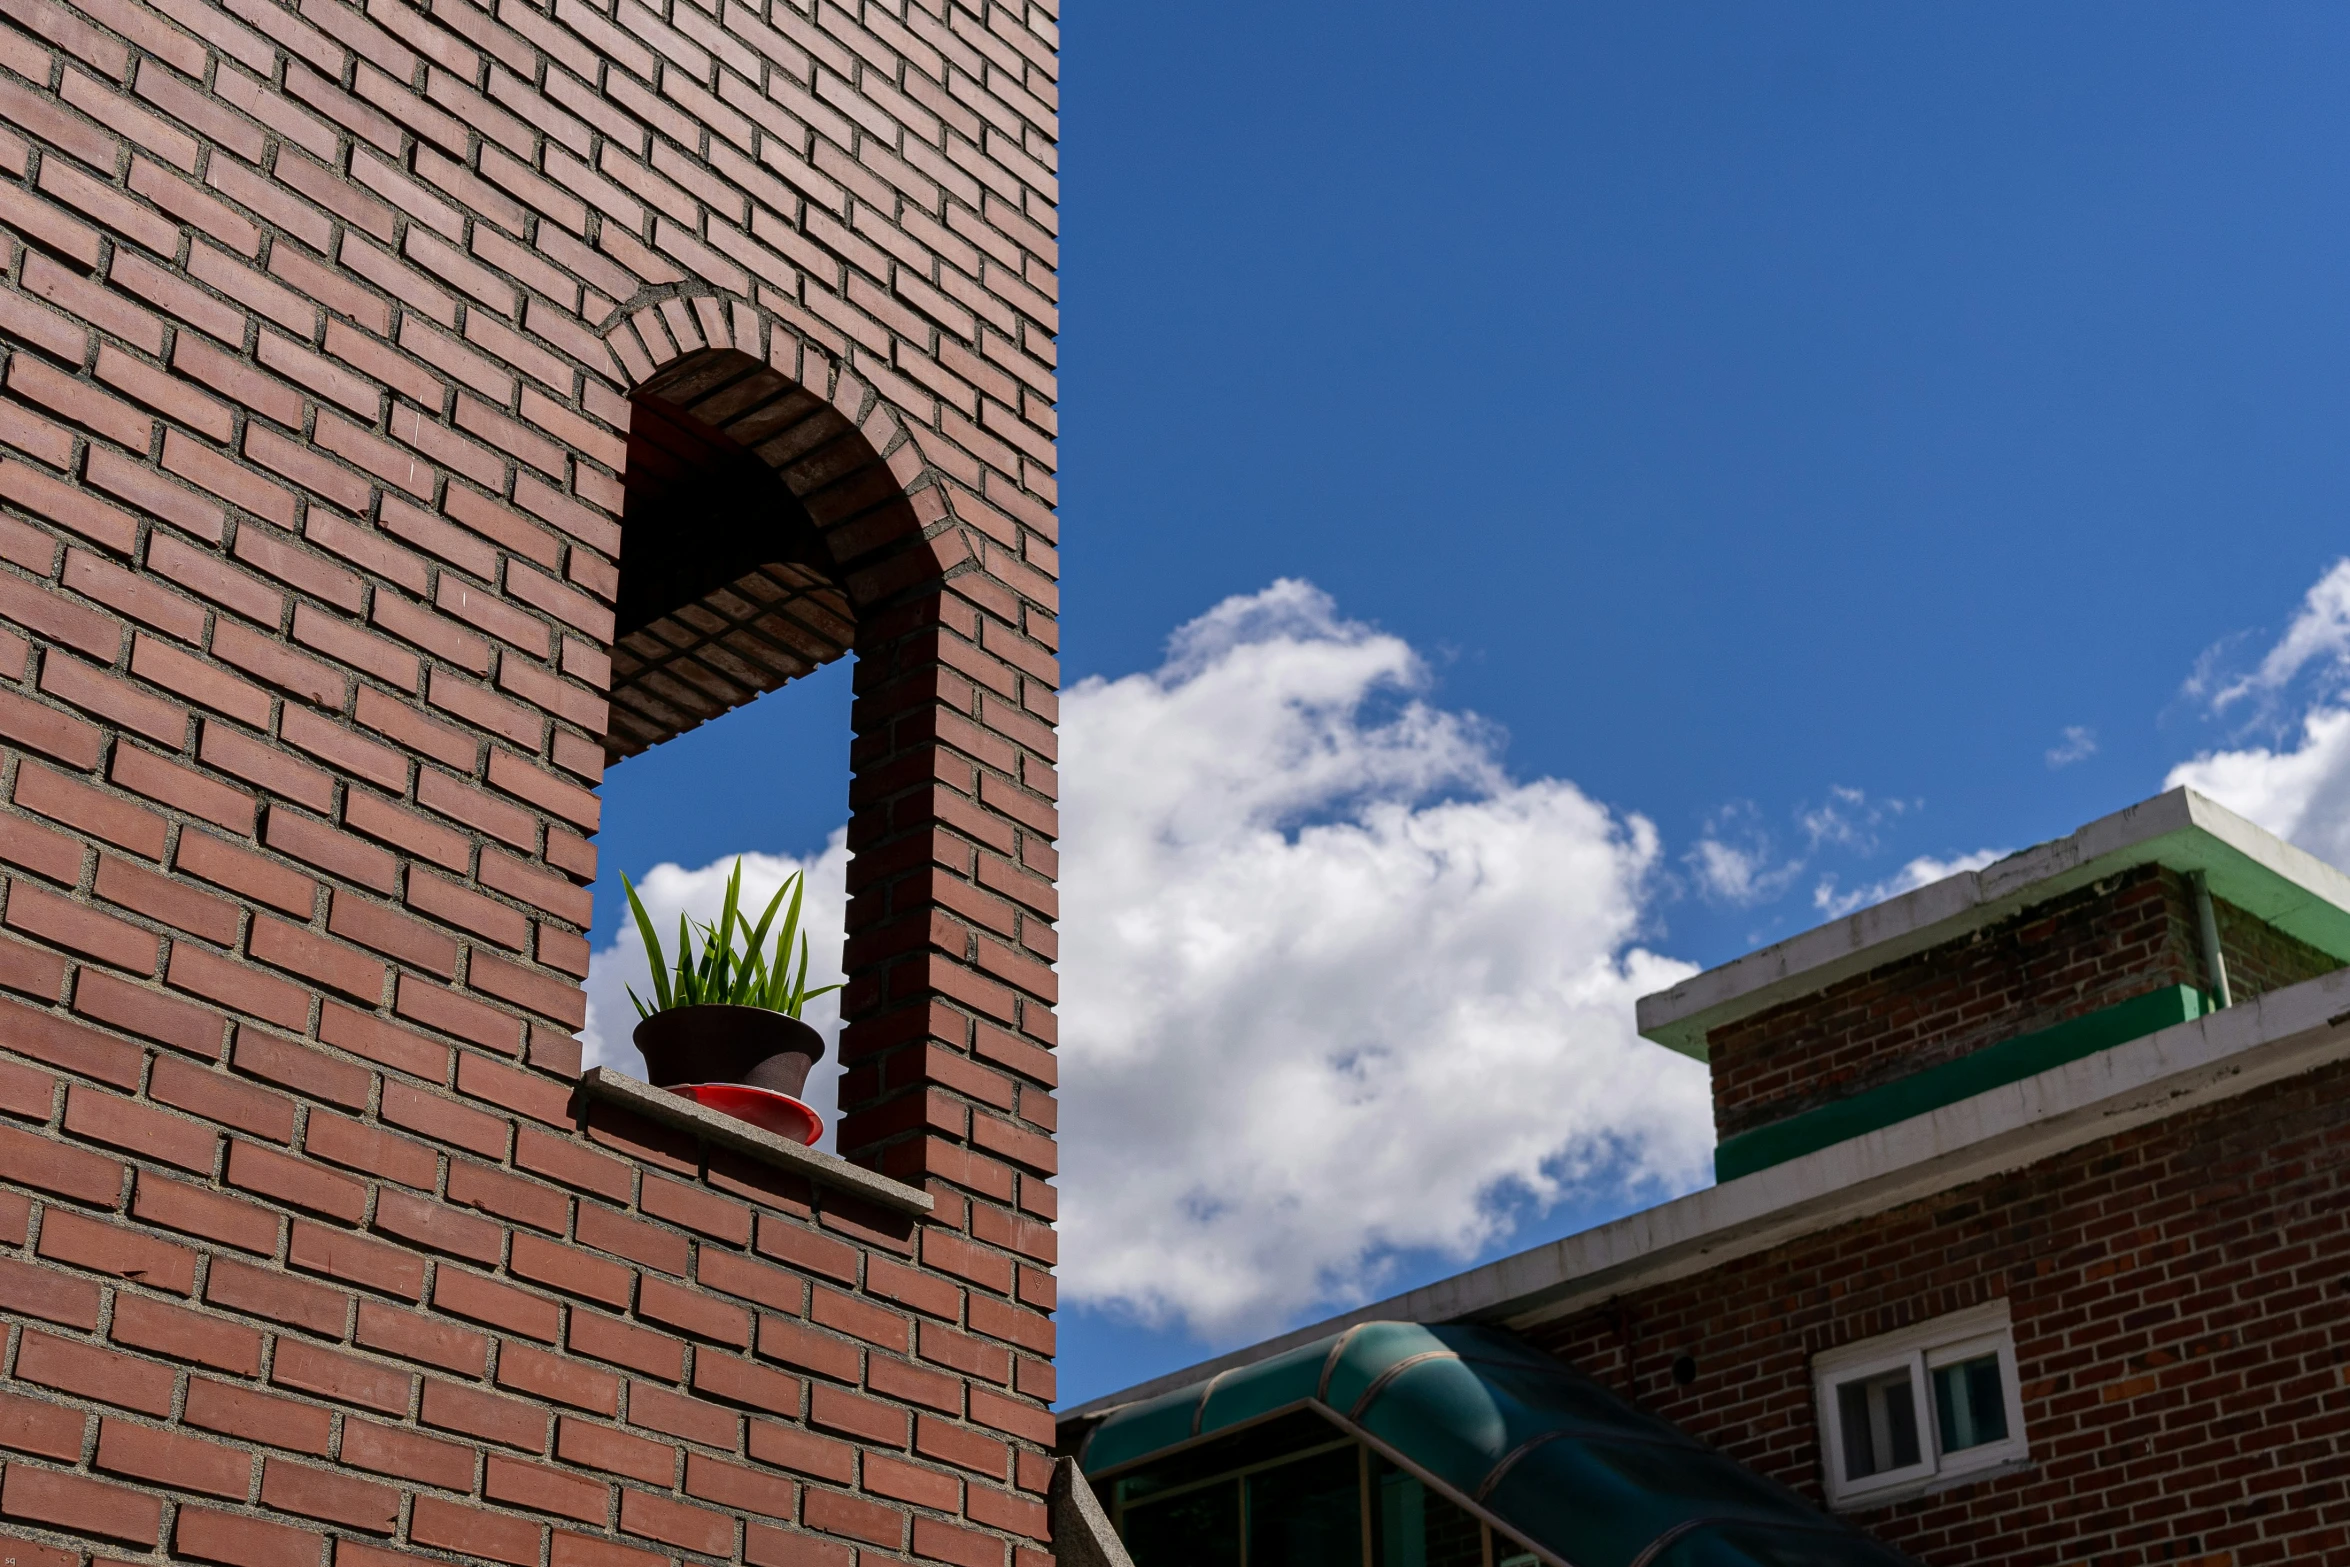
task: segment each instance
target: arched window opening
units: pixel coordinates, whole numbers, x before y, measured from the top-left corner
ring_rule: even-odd
[[[844,1155],[903,1180],[947,1179],[1042,1220],[1049,1218],[1051,1041],[1049,785],[1051,652],[1050,583],[1001,548],[988,524],[1016,524],[925,458],[918,433],[874,387],[749,309],[697,297],[644,306],[614,338],[616,358],[635,375],[623,471],[606,757],[636,756],[856,651],[848,746],[839,773],[846,818],[842,963],[839,1148]],[[988,1113],[959,1135],[923,1118],[941,1086],[933,1069],[957,1056],[952,1092],[982,1094]],[[971,890],[942,894],[941,875]]]
[[[657,377],[631,399],[607,755],[620,760],[709,720],[844,654],[854,642],[855,616],[848,593],[835,579],[831,550],[809,508],[786,479],[786,469],[854,432],[809,394],[744,354],[721,350],[686,361]]]
[[[735,836],[749,831],[754,841],[698,842],[712,821],[694,805],[724,799],[745,758],[743,721],[771,727],[746,713],[725,734],[702,727],[850,652],[857,628],[849,596],[832,575],[830,545],[779,467],[846,424],[807,393],[748,355],[722,351],[674,365],[630,397],[614,631],[608,759],[636,756],[685,736],[689,779],[680,785],[676,768],[654,764],[652,820],[611,823],[627,846],[616,866],[638,874],[669,858],[707,882],[711,864],[737,852],[807,854],[847,818],[849,734],[783,786],[762,768],[755,788],[762,797],[829,795],[830,815],[802,816],[789,843],[762,836],[777,820],[772,808],[720,810]],[[610,988],[590,979],[598,1014],[591,1046],[632,1074],[642,1070],[628,1044],[634,1022]],[[820,970],[835,962],[841,920],[838,866],[810,894],[830,931],[816,931]],[[831,1127],[837,1062],[828,1058],[811,1079],[807,1095]],[[598,896],[598,934],[610,942],[625,919],[616,877]],[[696,920],[714,917],[715,908],[688,907]],[[658,908],[662,893],[648,885],[645,896]],[[815,877],[821,853],[806,863]]]

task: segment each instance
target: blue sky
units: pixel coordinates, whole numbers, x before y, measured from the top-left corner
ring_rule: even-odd
[[[1144,712],[1179,714],[1204,665],[1161,665],[1176,628],[1288,578],[1321,590],[1198,634],[1231,691],[1295,694],[1248,659],[1269,646],[1417,660],[1357,671],[1351,737],[1408,709],[1485,719],[1419,781],[1363,787],[1418,802],[1519,799],[1494,778],[1565,781],[1616,824],[1624,899],[1593,950],[1619,959],[1612,997],[1638,987],[1631,948],[1705,965],[1817,922],[1821,881],[1881,883],[1912,860],[2029,844],[2158,790],[2172,767],[2213,748],[2292,745],[2295,704],[2213,708],[2196,670],[2256,665],[2342,551],[2350,469],[2349,14],[2316,5],[2222,6],[1257,5],[1197,3],[1073,7],[1065,40],[1063,501],[1066,670],[1106,729]],[[596,940],[610,942],[618,870],[817,849],[845,814],[846,678],[839,666],[611,774]],[[1062,1393],[1080,1399],[1188,1362],[1215,1346],[1565,1232],[1686,1183],[1685,1148],[1625,1178],[1604,1151],[1551,1191],[1513,1187],[1464,1241],[1398,1211],[1306,1306],[1296,1291],[1225,1309],[1107,1292],[1062,1314]],[[1289,833],[1357,809],[1348,784],[1234,813]],[[1690,856],[1706,840],[1736,850],[1760,879],[1733,897]],[[1240,1299],[1249,1265],[1227,1254],[1219,1299]],[[1644,1099],[1628,1119],[1659,1127],[1684,1110]],[[1620,837],[1635,814],[1655,827],[1652,852]]]

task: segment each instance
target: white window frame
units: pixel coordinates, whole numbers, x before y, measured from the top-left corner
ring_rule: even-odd
[[[1822,1470],[1830,1506],[1840,1511],[1878,1506],[1982,1477],[1986,1472],[2024,1464],[2029,1458],[2008,1302],[2003,1299],[1823,1353],[1813,1359],[1815,1401],[1822,1442]],[[1919,1428],[1920,1462],[1855,1481],[1846,1478],[1845,1441],[1838,1389],[1854,1380],[1876,1377],[1895,1370],[1907,1370]],[[1931,1371],[1992,1353],[1998,1355],[2008,1432],[2007,1438],[1946,1454],[1940,1451],[1940,1423],[1933,1404]]]

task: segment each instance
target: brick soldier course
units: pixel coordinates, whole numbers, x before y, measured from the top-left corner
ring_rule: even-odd
[[[270,1566],[435,1557],[514,1564],[1044,1562],[1053,1387],[1055,18],[1050,3],[398,0],[0,0],[0,989],[0,1305],[9,1325],[0,1413],[0,1530],[19,1563],[154,1557]],[[583,1091],[578,1043],[602,771],[850,651],[857,695],[848,776],[852,862],[840,1148],[857,1167],[763,1157]]]

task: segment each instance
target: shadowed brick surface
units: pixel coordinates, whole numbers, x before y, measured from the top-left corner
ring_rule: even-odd
[[[168,1552],[192,1562],[372,1566],[427,1553],[498,1563],[849,1563],[897,1556],[1040,1567],[1052,1390],[1055,590],[1056,6],[1049,0],[432,0],[0,0],[0,991],[0,1310],[11,1322],[0,1402],[0,1532],[27,1563]],[[858,656],[847,804],[853,851],[842,1148],[936,1200],[922,1225],[573,1098],[603,769],[850,651]],[[683,567],[648,544],[694,510],[714,532]]]

